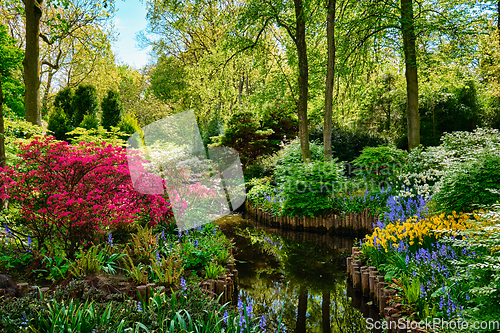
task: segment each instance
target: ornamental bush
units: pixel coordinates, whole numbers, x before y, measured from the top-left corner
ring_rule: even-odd
[[[74,127],[79,126],[84,119],[84,115],[92,115],[97,113],[98,102],[97,95],[97,91],[95,87],[91,85],[80,85],[75,91],[71,104],[71,109],[73,113],[71,121]]]
[[[109,90],[107,94],[103,99],[101,103],[102,117],[102,125],[106,130],[110,130],[112,125],[113,126],[117,127],[121,119],[121,113],[122,107],[119,99],[119,95],[116,91]]]
[[[407,159],[407,154],[405,151],[389,146],[381,146],[377,147],[368,147],[364,148],[360,156],[353,161],[354,166],[358,169],[355,172],[357,176],[364,176],[367,180],[384,181],[394,181],[401,170]]]
[[[106,234],[123,224],[145,217],[153,225],[172,216],[170,205],[162,196],[142,194],[134,190],[128,169],[133,168],[135,172],[142,172],[142,159],[138,156],[127,165],[127,154],[123,148],[103,144],[99,146],[82,142],[77,146],[72,146],[65,142],[56,141],[53,137],[39,137],[26,144],[21,143],[21,162],[15,167],[0,168],[0,199],[9,198],[11,204],[19,207],[22,217],[21,221],[30,231],[33,238],[37,240],[38,248],[59,244],[65,250],[68,257],[72,258],[79,246],[87,242],[94,242]]]
[[[439,187],[434,199],[438,207],[443,211],[449,212],[454,210],[470,212],[479,205],[491,205],[500,200],[500,155],[496,152],[494,153],[487,153],[478,157],[476,161],[462,163],[459,167],[457,167],[445,177]]]
[[[66,133],[70,131],[71,129],[68,118],[64,111],[59,107],[55,107],[52,111],[49,118],[48,125],[48,130],[52,131],[55,137],[59,140],[66,140]]]
[[[309,163],[298,163],[278,166],[276,173],[277,182],[282,194],[280,198],[284,198],[283,207],[284,214],[292,216],[317,216],[332,210],[332,202],[331,197],[334,193],[342,190],[343,180],[343,167],[335,160],[327,162],[321,161],[317,161]]]
[[[68,119],[69,120],[71,120],[73,116],[72,102],[73,98],[73,92],[71,88],[67,87],[68,88],[61,89],[56,95],[54,99],[53,106],[55,108],[60,108],[64,112]]]

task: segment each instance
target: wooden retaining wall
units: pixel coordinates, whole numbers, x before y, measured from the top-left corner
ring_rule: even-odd
[[[386,320],[388,327],[387,332],[391,333],[428,332],[424,330],[415,330],[410,328],[419,326],[412,322],[402,321],[400,299],[403,295],[398,295],[398,291],[392,288],[389,284],[385,282],[385,275],[381,274],[375,266],[369,266],[364,262],[358,259],[361,253],[359,247],[352,247],[352,256],[347,258],[347,275],[355,291],[361,292],[363,297],[369,298],[373,301],[373,305],[377,307],[380,316]],[[368,303],[365,301],[360,301],[361,304]]]
[[[354,245],[354,239],[350,237],[339,237],[325,233],[320,233],[302,232],[298,230],[293,230],[289,228],[286,229],[273,227],[265,223],[257,221],[252,217],[251,219],[247,219],[247,221],[258,229],[296,242],[307,242],[319,246],[335,250],[350,250]],[[246,215],[244,215],[245,219]]]
[[[343,233],[355,232],[356,233],[371,233],[373,230],[373,224],[377,219],[367,208],[360,213],[347,213],[342,216],[335,214],[326,215],[317,217],[299,216],[292,217],[286,216],[275,217],[270,213],[255,207],[247,200],[245,204],[246,211],[256,220],[278,228],[297,230],[306,230],[329,231]]]

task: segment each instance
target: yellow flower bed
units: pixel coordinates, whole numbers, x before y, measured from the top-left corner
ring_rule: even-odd
[[[371,235],[367,235],[367,240],[366,245],[374,248],[374,239],[377,238],[377,244],[387,251],[391,246],[397,248],[401,240],[405,240],[410,246],[416,244],[423,245],[425,239],[431,238],[436,239],[440,237],[441,233],[434,231],[450,231],[453,236],[456,231],[467,229],[470,225],[468,221],[470,216],[465,213],[459,213],[453,212],[450,216],[443,213],[439,215],[435,215],[425,219],[418,220],[416,216],[409,219],[402,223],[399,221],[395,223],[390,223],[386,225],[384,229],[377,227]]]

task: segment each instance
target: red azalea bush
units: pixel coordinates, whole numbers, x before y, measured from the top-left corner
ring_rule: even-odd
[[[19,206],[23,219],[37,240],[39,249],[48,242],[60,242],[68,256],[72,257],[80,244],[98,239],[100,234],[107,233],[125,223],[129,223],[139,218],[147,217],[153,226],[162,220],[173,218],[169,202],[162,195],[146,194],[135,192],[129,172],[129,166],[134,168],[135,173],[142,170],[142,157],[127,161],[126,149],[105,144],[99,145],[81,142],[78,146],[70,146],[67,142],[57,141],[52,137],[39,137],[27,144],[21,144],[21,154],[22,162],[14,168],[0,168],[0,198],[4,199],[8,198],[11,203]]]

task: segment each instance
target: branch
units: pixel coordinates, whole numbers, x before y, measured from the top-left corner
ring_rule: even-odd
[[[252,44],[248,45],[241,49],[237,51],[227,59],[223,66],[223,70],[224,70],[227,64],[237,55],[247,50],[256,46],[262,34],[267,26],[268,22],[272,19],[270,17],[266,19],[263,26],[260,30],[255,40]]]
[[[39,35],[42,40],[47,44],[50,45],[54,44],[54,40],[49,40],[47,36],[45,34],[41,33]]]

